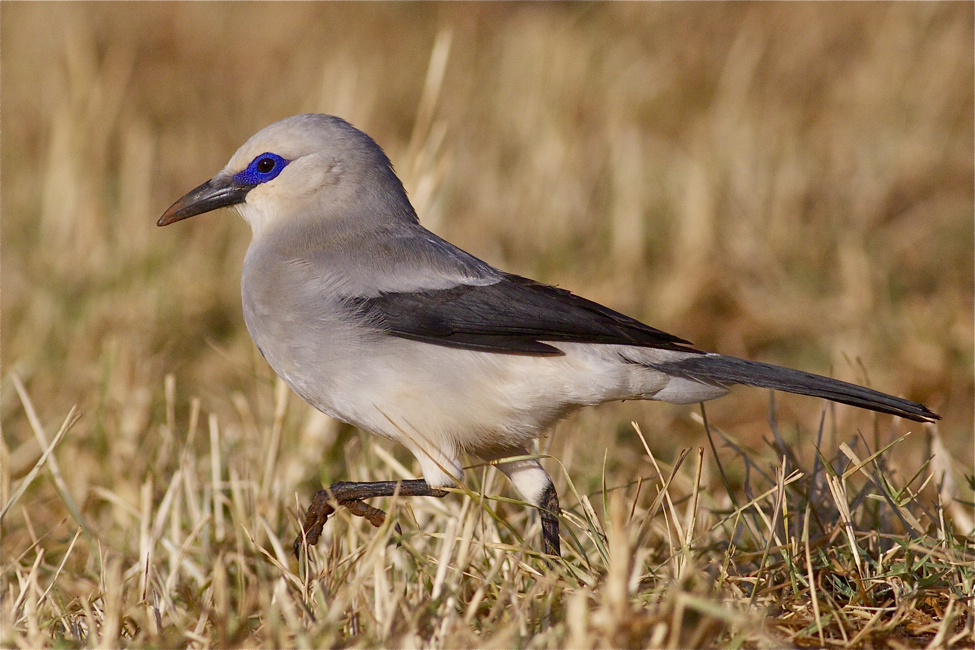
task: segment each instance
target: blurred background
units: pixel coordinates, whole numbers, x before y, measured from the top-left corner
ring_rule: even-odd
[[[835,376],[923,402],[943,415],[940,433],[951,454],[970,466],[973,450],[973,6],[969,3],[606,4],[2,3],[0,37],[2,61],[2,339],[4,491],[41,455],[11,377],[20,377],[50,437],[74,404],[84,415],[59,448],[69,489],[83,509],[94,509],[90,490],[101,485],[135,501],[142,474],[166,469],[182,439],[191,397],[200,397],[202,414],[216,414],[244,472],[260,473],[273,411],[274,378],[247,336],[240,311],[239,272],[251,233],[233,213],[212,213],[161,231],[154,222],[172,202],[219,170],[248,136],[277,119],[306,111],[339,114],[377,139],[393,160],[426,226],[496,266],[577,292],[712,350]],[[606,448],[609,477],[625,481],[646,470],[643,448],[628,422],[638,421],[655,453],[670,460],[679,448],[706,444],[694,407],[627,402],[584,411],[564,422],[545,440],[586,488],[598,486]],[[358,437],[291,397],[281,438],[278,494],[310,493],[321,481],[352,477]],[[708,420],[754,448],[768,436],[769,393],[737,388],[733,396],[708,404]],[[882,444],[912,428],[901,471],[911,477],[929,452],[922,429],[839,406],[831,417],[842,441],[861,434]],[[783,436],[813,441],[824,403],[816,399],[777,396]],[[164,379],[173,375],[176,431],[167,424]],[[57,498],[41,483],[32,503],[59,508]],[[388,447],[410,467],[408,453]]]

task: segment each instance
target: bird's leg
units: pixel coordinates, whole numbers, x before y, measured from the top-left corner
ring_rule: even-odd
[[[306,539],[309,545],[317,544],[324,525],[331,514],[335,511],[334,504],[344,507],[354,515],[366,518],[374,527],[378,527],[385,521],[385,512],[362,502],[363,499],[397,495],[402,496],[425,496],[441,498],[447,495],[446,491],[430,487],[423,479],[401,481],[357,482],[337,482],[315,494],[307,511],[302,528],[303,532],[295,540],[293,550],[296,557],[299,555],[302,539]]]
[[[483,459],[499,461],[497,467],[505,474],[527,502],[538,508],[542,526],[543,550],[546,554],[560,556],[560,526],[558,517],[560,510],[558,497],[551,479],[542,467],[537,458],[531,458],[529,452],[523,447],[517,447],[478,453]],[[508,457],[516,460],[506,461]]]

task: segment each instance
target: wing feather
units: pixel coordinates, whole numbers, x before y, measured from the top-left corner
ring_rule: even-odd
[[[413,292],[386,292],[374,297],[349,299],[348,303],[365,318],[395,336],[440,345],[500,353],[532,355],[562,355],[561,350],[547,343],[559,342],[611,344],[696,352],[688,341],[648,326],[636,320],[565,290],[506,273],[499,282],[486,285],[461,284],[451,288]]]

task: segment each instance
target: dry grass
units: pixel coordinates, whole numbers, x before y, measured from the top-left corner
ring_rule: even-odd
[[[489,647],[701,646],[970,647],[975,641],[975,548],[972,537],[973,413],[973,9],[971,4],[597,5],[1,4],[2,81],[2,380],[0,645],[7,646],[388,646]],[[783,395],[774,410],[763,391],[743,390],[707,406],[708,427],[695,409],[633,402],[582,411],[540,442],[563,501],[564,561],[551,570],[538,558],[538,526],[492,467],[473,466],[462,494],[378,505],[393,511],[404,535],[339,513],[306,563],[288,557],[297,508],[322,482],[416,476],[408,454],[318,415],[276,383],[247,337],[239,311],[239,267],[249,234],[239,220],[213,214],[161,232],[153,222],[174,199],[215,172],[248,135],[278,118],[308,110],[338,113],[373,135],[396,162],[425,224],[503,268],[562,285],[717,351],[829,373],[923,401],[946,417],[928,428],[843,408]]]

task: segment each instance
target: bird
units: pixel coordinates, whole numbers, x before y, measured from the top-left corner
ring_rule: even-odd
[[[337,116],[304,113],[277,121],[253,135],[235,152],[223,170],[176,201],[156,222],[160,227],[220,208],[234,208],[253,231],[241,273],[242,312],[250,337],[273,370],[307,403],[331,417],[406,446],[419,463],[422,479],[334,484],[314,494],[293,550],[317,543],[327,519],[339,505],[379,526],[385,514],[364,501],[381,496],[442,497],[463,479],[462,454],[495,462],[524,500],[540,514],[543,552],[548,556],[560,556],[559,500],[551,478],[529,449],[532,442],[566,415],[582,407],[618,400],[653,400],[687,405],[721,397],[738,384],[811,396],[925,423],[941,418],[925,405],[847,382],[792,369],[699,350],[688,341],[562,289],[499,270],[423,227],[389,158],[371,137]]]

